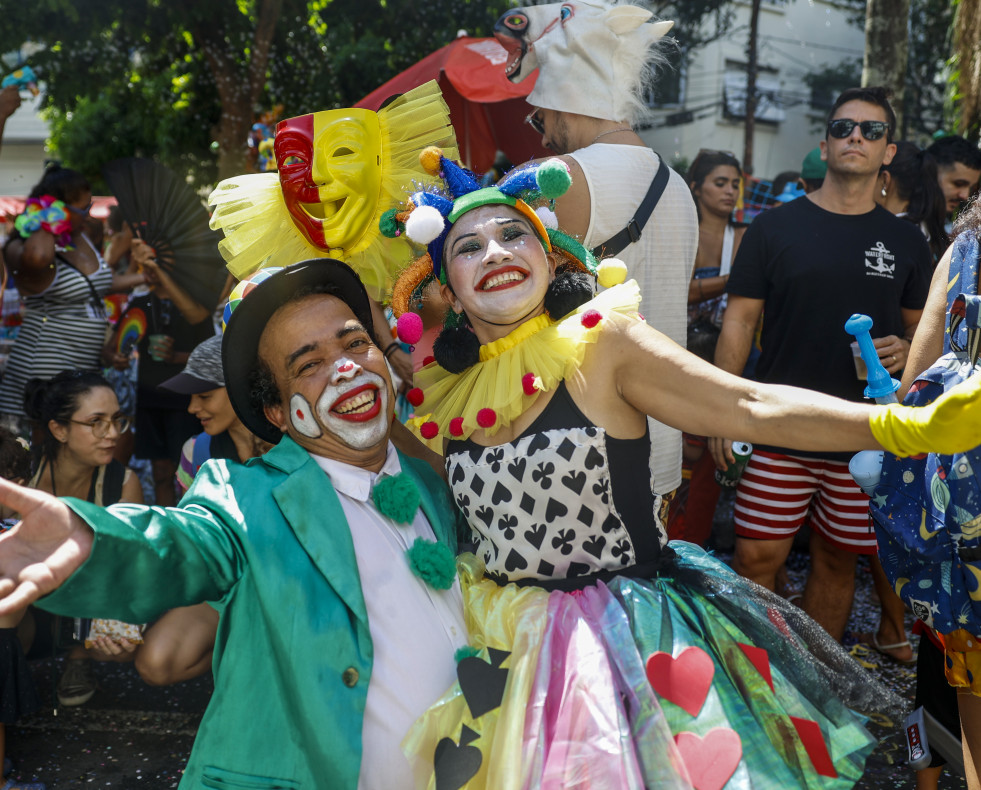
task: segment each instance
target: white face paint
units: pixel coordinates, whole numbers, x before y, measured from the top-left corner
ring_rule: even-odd
[[[317,401],[314,413],[318,424],[350,447],[357,449],[366,449],[381,443],[388,434],[391,413],[389,405],[389,385],[380,375],[364,370],[360,365],[343,356],[335,362],[335,373]],[[298,397],[307,405],[307,401],[297,394],[291,398],[291,417],[297,430],[305,436],[316,437],[304,431],[296,421],[297,416],[293,403]],[[305,414],[309,414],[309,409],[303,409]]]
[[[319,438],[323,432],[320,425],[315,418],[313,409],[307,400],[302,394],[294,393],[290,400],[290,419],[293,426],[301,435],[314,439]]]

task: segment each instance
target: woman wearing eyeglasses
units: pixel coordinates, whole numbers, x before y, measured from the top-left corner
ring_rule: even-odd
[[[94,369],[98,367],[107,325],[102,298],[111,291],[127,290],[146,280],[143,274],[113,275],[83,230],[92,202],[92,189],[85,177],[75,171],[55,165],[48,168],[40,182],[32,189],[26,210],[15,221],[16,231],[7,242],[3,252],[6,269],[25,301],[25,318],[0,384],[0,411],[6,426],[26,436],[26,417],[23,406],[24,388],[30,376],[49,378],[65,368]]]
[[[113,458],[116,443],[129,426],[129,418],[122,414],[115,394],[108,383],[97,373],[66,369],[47,381],[35,377],[27,382],[23,409],[40,432],[41,438],[35,449],[36,469],[29,486],[59,496],[70,496],[103,506],[119,503],[143,503],[142,489],[136,475]],[[135,645],[131,643],[109,644],[105,638],[96,639],[92,650],[77,645],[70,653],[57,689],[59,702],[67,706],[84,704],[96,691],[91,669],[91,660],[129,660]]]
[[[725,307],[724,293],[732,262],[747,227],[734,221],[733,213],[739,197],[742,178],[740,163],[730,152],[702,150],[693,161],[686,178],[697,208],[699,224],[699,242],[688,297],[688,350],[708,361],[712,361]],[[708,541],[721,488],[714,481],[715,463],[707,451],[706,437],[685,434],[683,448],[683,482],[671,503],[668,519],[668,531],[671,539],[682,539],[704,547]]]

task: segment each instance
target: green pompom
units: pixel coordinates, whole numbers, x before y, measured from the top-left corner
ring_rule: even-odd
[[[480,655],[480,650],[474,646],[468,645],[464,645],[456,650],[454,656],[454,661],[458,663],[466,658],[472,657],[476,657]]]
[[[376,483],[372,490],[372,499],[377,509],[385,516],[398,523],[407,524],[412,521],[421,501],[419,490],[413,480],[403,473],[397,475],[385,477]]]
[[[427,541],[419,536],[406,552],[410,567],[414,575],[422,579],[426,584],[435,589],[444,590],[452,587],[456,574],[456,563],[452,551],[444,544],[434,541]]]
[[[538,187],[543,197],[550,200],[560,197],[566,193],[570,187],[572,182],[571,176],[567,165],[559,159],[550,159],[542,164],[537,170],[536,179]]]
[[[394,238],[398,235],[400,230],[398,222],[396,218],[397,213],[397,209],[390,209],[383,214],[379,220],[379,229],[382,234],[389,238]]]

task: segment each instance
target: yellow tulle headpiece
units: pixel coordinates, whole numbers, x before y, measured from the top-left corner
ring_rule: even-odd
[[[388,294],[393,277],[417,253],[405,237],[389,238],[382,235],[378,226],[382,214],[403,197],[408,185],[434,182],[435,178],[424,170],[419,161],[419,151],[434,144],[458,157],[455,137],[449,118],[449,110],[434,80],[406,93],[378,112],[381,142],[381,183],[374,216],[365,225],[363,233],[349,249],[331,248],[328,252],[311,244],[294,225],[285,203],[278,175],[274,173],[251,174],[234,177],[220,182],[208,199],[214,210],[210,226],[225,233],[219,248],[232,275],[240,280],[267,266],[285,266],[310,258],[330,256],[344,261],[357,271],[370,295],[381,300]]]

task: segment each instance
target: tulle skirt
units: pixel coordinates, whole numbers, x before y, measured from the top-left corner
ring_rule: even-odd
[[[415,725],[403,743],[419,788],[511,790],[590,788],[596,790],[695,788],[699,790],[742,790],[853,787],[875,743],[856,711],[900,717],[904,702],[871,678],[811,619],[770,592],[738,576],[696,546],[676,541],[655,579],[620,577],[573,592],[549,592],[537,587],[500,586],[482,577],[480,562],[471,555],[460,563],[472,655],[459,656],[458,681]]]

